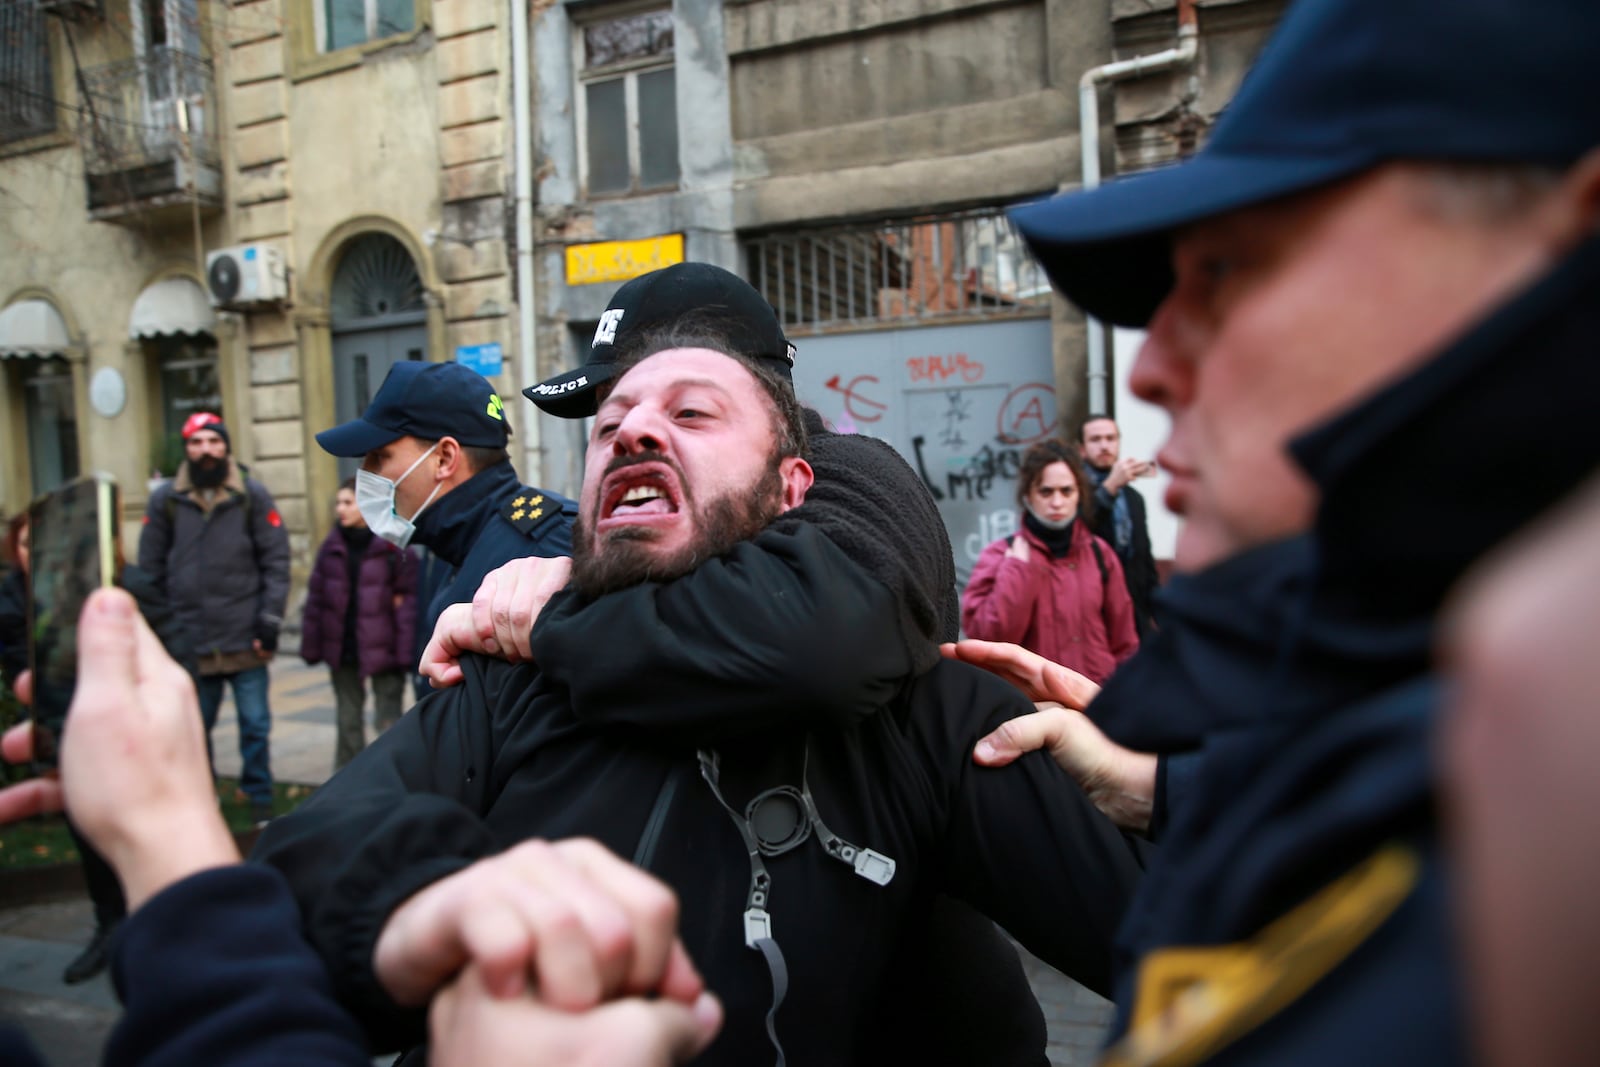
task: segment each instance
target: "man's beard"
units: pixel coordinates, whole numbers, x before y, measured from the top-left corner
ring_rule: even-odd
[[[693,513],[695,534],[689,543],[666,556],[652,550],[656,532],[641,526],[624,526],[604,534],[605,544],[595,547],[586,516],[581,514],[574,523],[571,581],[580,594],[590,599],[648,581],[667,582],[687,574],[708,559],[725,553],[738,543],[753,537],[782,512],[782,481],[779,456],[773,455],[755,487],[749,492],[733,491],[699,506],[685,494],[685,507]]]
[[[228,461],[226,457],[205,455],[189,462],[189,471],[191,480],[196,487],[204,489],[216,488],[226,480],[228,469]]]

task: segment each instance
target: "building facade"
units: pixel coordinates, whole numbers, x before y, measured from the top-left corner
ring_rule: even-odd
[[[8,514],[76,472],[109,470],[123,486],[129,551],[152,477],[172,473],[182,453],[176,430],[193,410],[219,410],[230,427],[235,453],[274,492],[292,536],[298,568],[329,524],[333,490],[350,470],[315,447],[314,433],[361,410],[393,361],[471,357],[509,393],[517,389],[507,228],[510,109],[508,7],[488,0],[3,0],[0,7],[0,378],[5,460],[0,463],[0,502]]]
[[[231,425],[236,452],[280,499],[300,563],[329,523],[327,501],[350,467],[320,453],[313,433],[359,411],[394,360],[468,358],[511,395],[532,381],[578,363],[609,295],[626,277],[680,258],[711,260],[743,273],[770,298],[799,348],[800,392],[840,427],[884,437],[916,464],[941,502],[963,575],[985,542],[1012,531],[1015,462],[1030,440],[1071,427],[1086,410],[1090,364],[1084,322],[1050,291],[1003,218],[1004,206],[1082,182],[1085,72],[1171,49],[1181,36],[1178,0],[616,0],[294,0],[0,0],[0,435],[0,505],[9,513],[76,471],[109,470],[123,483],[130,534],[154,474],[171,472],[180,453],[175,431],[189,411],[216,407]],[[1160,164],[1193,149],[1228,98],[1283,0],[1200,0],[1193,58],[1161,70],[1105,81],[1094,99],[1101,169],[1108,175]],[[511,401],[516,459],[527,478],[571,493],[581,471],[582,427],[546,419]]]
[[[1085,136],[1099,142],[1098,167],[1109,175],[1169,162],[1198,145],[1283,5],[1276,0],[866,0],[850,4],[794,0],[679,0],[653,3],[570,0],[537,5],[533,30],[538,168],[538,342],[545,362],[576,366],[611,293],[625,277],[678,258],[708,260],[742,273],[769,298],[799,350],[795,380],[802,397],[840,428],[883,437],[920,470],[947,520],[962,581],[986,543],[1016,531],[1015,476],[1022,451],[1036,439],[1074,430],[1089,406],[1091,373],[1116,378],[1115,367],[1091,364],[1086,323],[1050,289],[1005,220],[1004,207],[1081,184]],[[551,486],[572,490],[581,472],[581,429],[548,421],[542,431]],[[1198,28],[1181,59],[1149,72],[1111,74],[1106,65],[1177,49],[1185,22]],[[1079,82],[1097,68],[1108,75],[1085,109]]]

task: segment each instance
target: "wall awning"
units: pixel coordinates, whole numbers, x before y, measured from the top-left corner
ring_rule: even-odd
[[[201,286],[190,278],[166,278],[145,288],[136,299],[130,318],[129,333],[130,338],[157,337],[178,334],[214,333],[216,321],[214,312]]]
[[[50,303],[41,299],[26,299],[13,304],[0,311],[0,358],[17,357],[65,356],[73,347],[63,317]]]

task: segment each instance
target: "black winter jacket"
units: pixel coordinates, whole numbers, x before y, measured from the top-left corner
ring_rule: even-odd
[[[416,520],[415,544],[426,548],[449,568],[444,578],[420,583],[414,667],[431,636],[441,612],[451,604],[470,601],[487,573],[513,560],[534,556],[549,557],[571,555],[570,531],[577,505],[565,497],[524,486],[509,460],[485,468],[422,511]],[[439,578],[434,568],[429,567],[430,578]]]
[[[139,544],[138,561],[182,622],[203,671],[207,657],[250,651],[255,640],[269,634],[275,639],[283,620],[289,585],[289,544],[283,521],[268,490],[257,481],[243,476],[236,462],[230,461],[229,477],[220,490],[221,498],[206,512],[196,500],[185,463],[176,478],[157,487],[150,495]]]
[[[425,884],[531,836],[591,836],[672,884],[684,902],[682,935],[692,957],[728,1008],[728,1021],[705,1063],[750,1064],[773,1059],[763,1022],[771,996],[766,964],[743,940],[750,867],[739,833],[698,773],[694,749],[711,745],[720,756],[722,790],[736,809],[770,786],[808,784],[824,822],[839,838],[893,857],[898,869],[886,888],[870,883],[824,852],[817,839],[771,860],[773,932],[787,959],[791,984],[777,1026],[790,1064],[848,1064],[877,1020],[872,1008],[904,916],[934,893],[947,892],[987,910],[1039,955],[1095,989],[1108,988],[1110,935],[1140,874],[1141,849],[1106,822],[1044,752],[997,772],[971,763],[971,747],[985,731],[1031,706],[1003,681],[946,661],[908,685],[905,643],[871,620],[896,607],[886,587],[837,577],[851,566],[830,540],[805,527],[793,534],[769,531],[701,567],[768,590],[777,625],[804,642],[806,670],[775,678],[759,646],[743,657],[684,645],[682,654],[714,656],[674,673],[669,658],[644,671],[643,654],[625,640],[596,645],[593,632],[716,633],[736,649],[753,638],[739,623],[748,609],[719,595],[715,581],[668,585],[621,629],[610,611],[590,620],[570,593],[552,602],[534,633],[534,656],[547,670],[468,658],[466,683],[426,699],[293,815],[270,825],[253,857],[284,869],[307,916],[310,937],[334,970],[336,985],[382,1048],[417,1041],[421,1019],[398,1011],[378,989],[369,964],[376,936],[394,906]]]

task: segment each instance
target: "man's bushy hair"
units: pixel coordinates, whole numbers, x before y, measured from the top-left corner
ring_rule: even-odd
[[[736,359],[749,370],[767,395],[771,405],[778,457],[798,456],[804,458],[807,454],[807,437],[802,410],[791,383],[782,378],[767,360],[740,350],[733,342],[724,317],[713,311],[690,313],[669,324],[644,330],[619,352],[616,362],[618,372],[614,382],[645,359],[660,352],[683,348],[703,348],[722,353]]]

